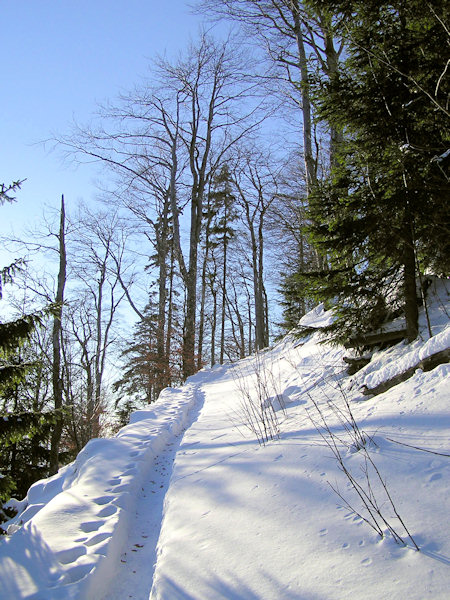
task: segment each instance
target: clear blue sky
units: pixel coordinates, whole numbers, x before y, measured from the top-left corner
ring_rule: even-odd
[[[17,197],[17,204],[0,207],[0,234],[9,232],[11,221],[18,235],[23,223],[32,224],[33,220],[40,217],[45,206],[57,206],[63,192],[69,206],[80,197],[89,202],[96,196],[94,181],[96,174],[92,168],[63,166],[59,155],[36,143],[50,137],[52,132],[66,133],[73,119],[81,123],[88,121],[96,109],[97,103],[116,96],[120,91],[129,89],[146,74],[150,60],[158,54],[176,55],[199,30],[200,18],[191,15],[186,0],[0,0],[0,15],[2,48],[0,54],[1,91],[0,100],[0,182],[8,183],[17,179],[27,179]]]

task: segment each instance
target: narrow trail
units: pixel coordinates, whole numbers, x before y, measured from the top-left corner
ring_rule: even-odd
[[[157,556],[157,546],[163,517],[164,501],[169,485],[173,469],[174,461],[186,430],[196,421],[203,402],[193,412],[188,427],[172,438],[155,458],[152,466],[136,500],[135,514],[130,519],[127,542],[121,555],[119,569],[112,575],[113,579],[108,593],[104,596],[103,600],[148,600],[151,591]],[[193,393],[197,398],[203,395],[199,386],[195,386]]]
[[[115,575],[115,580],[107,596],[108,600],[148,600],[151,590],[156,559],[156,551],[162,519],[164,499],[168,488],[174,459],[182,437],[182,432],[175,441],[167,444],[165,451],[156,458],[154,468],[149,473],[148,480],[141,489],[136,505],[136,512],[131,522],[126,546],[121,556],[120,566]]]

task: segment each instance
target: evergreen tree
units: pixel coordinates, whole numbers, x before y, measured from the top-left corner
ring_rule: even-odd
[[[298,285],[298,271],[288,274],[281,273],[282,278],[279,290],[282,298],[280,303],[283,308],[282,315],[283,318],[279,325],[284,333],[297,329],[299,321],[306,311],[308,305],[305,296],[303,287]],[[300,268],[302,273],[306,272],[301,264]]]
[[[121,395],[130,399],[135,407],[141,406],[155,401],[158,397],[155,392],[158,388],[158,358],[156,344],[155,326],[156,316],[150,305],[144,310],[145,318],[140,320],[135,326],[132,340],[121,354],[126,361],[126,367],[122,377],[114,385],[115,391],[120,391]],[[117,405],[121,402],[119,398]]]
[[[319,93],[320,116],[328,122],[345,128],[346,139],[330,181],[321,186],[311,200],[310,210],[312,238],[323,253],[327,254],[330,269],[309,278],[309,284],[319,300],[333,300],[339,318],[332,329],[339,339],[347,338],[353,329],[371,330],[396,311],[405,313],[408,340],[412,341],[417,335],[418,325],[416,278],[419,268],[449,273],[448,222],[449,179],[445,171],[450,132],[447,102],[449,87],[444,48],[449,46],[448,22],[449,6],[440,0],[424,3],[414,0],[397,0],[389,3],[372,0],[352,2],[335,1],[331,3],[343,18],[341,33],[348,41],[346,66]]]
[[[0,321],[0,507],[15,489],[22,494],[34,480],[39,477],[38,441],[38,436],[47,434],[54,418],[53,414],[35,410],[23,401],[23,384],[32,369],[39,368],[35,360],[26,360],[20,350],[30,338],[34,329],[41,324],[51,308],[23,316],[16,320],[5,322]],[[11,265],[0,270],[0,299],[2,292],[2,285],[12,283],[14,275],[21,266],[21,262],[17,261]],[[14,200],[13,194],[20,188],[22,182],[18,181],[8,186],[0,183],[0,205]],[[33,458],[30,466],[29,459],[32,454]]]
[[[22,369],[20,375],[3,382],[0,386],[1,416],[0,425],[1,448],[0,469],[6,480],[3,500],[10,496],[12,492],[18,497],[23,497],[32,483],[39,479],[48,476],[50,435],[54,420],[51,411],[52,395],[48,385],[51,375],[47,362],[41,360],[34,343],[27,343],[9,359],[9,364]]]
[[[158,351],[157,342],[157,332],[158,312],[156,304],[150,301],[144,310],[143,317],[135,324],[132,339],[121,354],[125,362],[125,367],[122,377],[114,383],[114,391],[121,393],[116,403],[117,412],[122,422],[131,411],[144,406],[157,400],[162,389],[161,382],[161,374],[164,370],[168,385],[181,383],[181,375],[180,368],[173,355],[161,358]],[[165,364],[160,364],[163,359]],[[176,311],[176,305],[172,310]]]

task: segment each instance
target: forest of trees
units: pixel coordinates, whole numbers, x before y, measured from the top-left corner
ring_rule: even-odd
[[[155,401],[163,387],[178,385],[203,366],[235,360],[268,346],[272,338],[296,327],[299,318],[318,301],[334,308],[337,319],[327,332],[332,340],[344,342],[356,331],[371,331],[393,316],[405,314],[408,341],[417,338],[418,298],[424,273],[449,275],[449,194],[450,28],[448,2],[429,1],[197,0],[195,9],[208,21],[231,25],[233,33],[216,39],[213,29],[199,35],[177,60],[155,59],[149,76],[130,91],[102,106],[89,127],[80,123],[54,141],[57,150],[78,163],[97,161],[103,172],[98,206],[67,206],[63,196],[58,212],[46,215],[37,231],[7,243],[24,258],[1,270],[1,284],[10,286],[9,318],[0,321],[1,501],[25,493],[32,481],[52,473],[75,456],[90,438],[113,432],[133,409]],[[20,201],[20,181],[2,184],[0,202]]]

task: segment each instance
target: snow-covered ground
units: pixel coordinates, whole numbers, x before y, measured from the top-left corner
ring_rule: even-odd
[[[450,365],[446,363],[424,373],[419,367],[410,379],[375,397],[361,394],[362,385],[371,387],[419,363],[424,357],[449,347],[449,297],[444,285],[440,285],[431,308],[433,336],[429,341],[423,314],[421,318],[421,339],[411,345],[399,344],[387,351],[375,353],[370,363],[351,377],[345,374],[344,349],[319,343],[318,333],[301,340],[287,337],[270,350],[237,363],[199,372],[181,390],[168,389],[148,411],[139,411],[114,439],[91,441],[74,462],[52,478],[34,484],[20,507],[23,511],[0,542],[0,598],[40,600],[91,599],[215,600],[332,599],[356,598],[405,600],[447,599],[450,591],[450,547],[449,524],[450,492]],[[363,519],[371,519],[341,468],[345,468],[387,519],[381,523],[382,538]],[[308,327],[325,323],[330,317],[320,306],[308,316]],[[363,449],[357,450],[352,429],[352,414],[367,442]],[[278,438],[263,444],[264,424],[269,433],[279,430]],[[407,542],[403,545],[395,544],[389,525]],[[265,423],[258,422],[253,411],[264,409]],[[398,514],[394,510],[380,480],[384,481]],[[332,450],[336,448],[343,462],[340,468]]]

